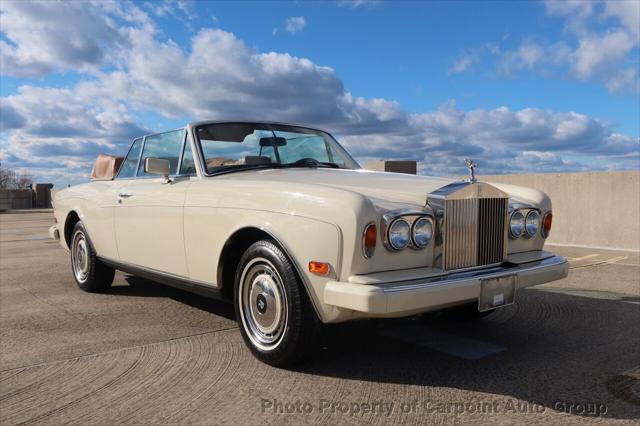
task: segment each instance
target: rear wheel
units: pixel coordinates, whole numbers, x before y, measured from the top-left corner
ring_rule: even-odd
[[[281,249],[270,240],[262,240],[249,247],[240,260],[236,275],[234,294],[234,300],[236,315],[244,341],[255,357],[268,364],[281,367],[294,364],[308,357],[315,344],[319,323],[301,281],[291,263]]]
[[[105,265],[98,259],[89,239],[81,220],[75,224],[72,233],[71,245],[70,250],[71,264],[74,277],[77,284],[82,290],[89,292],[101,292],[107,290],[111,285],[113,281],[115,270]]]

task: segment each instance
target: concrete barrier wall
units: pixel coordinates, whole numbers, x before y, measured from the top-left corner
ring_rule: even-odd
[[[627,172],[569,173],[551,173],[539,174],[478,176],[479,180],[488,182],[507,183],[540,189],[549,195],[552,201],[554,214],[552,232],[547,242],[554,244],[576,245],[634,250],[640,250],[640,171]]]
[[[33,207],[33,197],[31,189],[16,189],[12,190],[6,189],[0,189],[0,210],[21,209],[29,209]]]
[[[31,188],[15,189],[0,189],[0,210],[27,209],[35,208],[42,209],[52,208],[52,192],[53,184],[47,183],[34,183]]]

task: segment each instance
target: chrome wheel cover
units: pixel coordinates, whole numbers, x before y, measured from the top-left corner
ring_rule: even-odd
[[[239,300],[239,307],[242,325],[253,344],[262,350],[267,351],[275,349],[281,341],[288,321],[286,292],[281,278],[274,265],[265,258],[254,258],[245,266],[240,279],[238,294]]]
[[[79,230],[74,235],[71,249],[72,267],[76,280],[80,283],[86,282],[89,274],[90,265],[88,243],[83,232]]]

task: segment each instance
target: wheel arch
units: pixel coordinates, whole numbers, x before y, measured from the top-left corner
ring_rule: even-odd
[[[75,224],[81,220],[81,216],[74,210],[70,210],[67,214],[64,225],[64,237],[67,248],[70,248],[72,232]]]
[[[276,236],[262,228],[251,226],[247,226],[234,231],[227,239],[222,249],[217,266],[217,281],[222,297],[229,300],[233,300],[233,292],[237,267],[242,256],[247,249],[254,243],[261,240],[271,240],[281,249],[296,271],[303,284],[304,289],[318,317],[322,319],[322,311],[318,308],[315,296],[311,290],[310,285],[303,271],[297,261],[290,254],[290,252],[284,243]]]

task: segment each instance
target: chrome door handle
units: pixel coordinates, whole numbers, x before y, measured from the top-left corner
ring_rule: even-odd
[[[118,197],[123,198],[128,198],[133,196],[133,194],[129,192],[120,192],[118,195]]]

